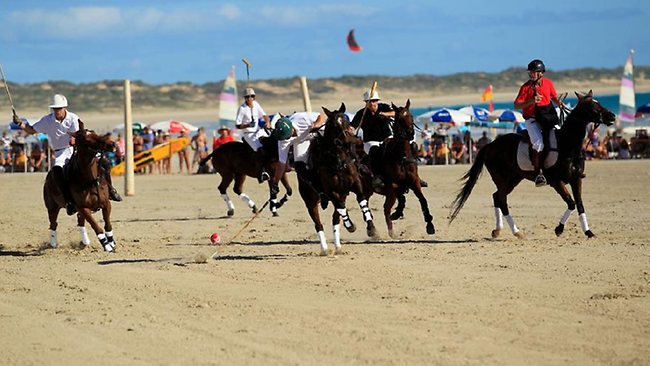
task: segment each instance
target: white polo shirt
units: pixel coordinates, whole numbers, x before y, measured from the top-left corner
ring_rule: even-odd
[[[255,126],[243,129],[243,133],[248,134],[256,133],[260,128],[258,124],[258,120],[266,114],[259,103],[257,101],[253,101],[253,105],[252,110],[245,102],[240,106],[237,112],[236,120],[235,121],[236,125],[248,125],[251,121],[255,121]]]
[[[75,114],[69,111],[66,111],[66,116],[62,122],[57,122],[55,118],[55,114],[51,113],[43,117],[32,126],[33,129],[40,133],[47,134],[50,145],[55,151],[63,149],[70,146],[70,138],[69,134],[76,133],[79,129],[79,117]]]

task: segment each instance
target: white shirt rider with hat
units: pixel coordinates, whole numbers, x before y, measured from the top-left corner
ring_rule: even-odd
[[[255,96],[255,91],[251,88],[246,88],[244,93],[245,101],[238,109],[235,122],[237,128],[243,130],[243,140],[247,142],[254,151],[258,151],[262,145],[259,139],[264,132],[260,127],[257,122],[262,117],[265,121],[265,127],[270,128],[270,122],[268,117],[259,103],[254,100]]]

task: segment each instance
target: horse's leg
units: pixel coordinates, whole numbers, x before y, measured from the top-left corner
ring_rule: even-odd
[[[318,193],[304,183],[299,182],[299,192],[304,202],[308,212],[314,224],[320,244],[320,256],[326,256],[328,248],[322,224],[320,218],[318,205],[319,201]]]
[[[555,234],[559,237],[563,233],[566,223],[575,209],[576,207],[575,201],[573,200],[564,183],[558,182],[552,185],[555,190],[561,197],[567,205],[567,209],[561,218],[559,223],[555,230]]]
[[[504,189],[500,187],[493,195],[494,204],[495,208],[495,214],[497,218],[497,224],[495,230],[492,231],[492,237],[494,238],[498,237],[503,226],[500,215],[503,215],[506,220],[507,221],[512,232],[516,237],[521,239],[525,236],[518,228],[513,217],[510,215],[508,206],[507,201],[507,196],[514,188],[516,184],[512,185],[512,184]]]
[[[340,213],[336,210],[334,210],[332,216],[332,221],[333,233],[335,248],[335,254],[340,254],[342,253],[342,249],[340,235],[340,221],[341,217]]]
[[[281,182],[284,187],[286,191],[286,192],[283,197],[279,200],[275,206],[276,209],[278,209],[284,205],[292,194],[292,189],[289,183],[286,173],[284,173],[281,178]]]
[[[424,221],[426,222],[426,232],[430,235],[435,234],[435,228],[432,222],[433,218],[428,207],[428,203],[423,193],[422,192],[421,187],[419,182],[419,178],[417,178],[418,182],[411,188],[418,199],[420,203],[422,212],[424,217]]]
[[[348,232],[356,232],[356,225],[352,221],[348,214],[345,204],[345,199],[346,201],[347,194],[332,193],[327,196],[330,198],[335,209],[341,217],[343,221],[345,227]]]
[[[88,246],[90,243],[90,239],[89,239],[85,225],[85,220],[82,214],[77,213],[77,227],[81,237],[81,242],[84,246]]]
[[[227,206],[228,210],[227,212],[227,216],[233,216],[235,207],[234,204],[227,194],[227,189],[228,187],[234,179],[234,175],[230,174],[223,174],[221,181],[218,187],[218,189],[222,198],[225,202]]]
[[[360,180],[358,184],[352,187],[352,192],[355,193],[357,201],[363,215],[364,220],[367,225],[367,235],[372,238],[377,238],[377,233],[376,228],[373,221],[373,217],[368,205],[368,201],[364,194],[362,184]]]
[[[60,209],[56,204],[55,207],[48,207],[48,216],[50,224],[49,226],[50,232],[50,237],[49,241],[52,248],[56,248],[58,246],[57,231],[56,232],[58,225],[57,220]]]
[[[91,212],[89,208],[84,207],[78,209],[78,214],[83,216],[84,219],[89,223],[96,234],[101,245],[104,250],[108,252],[112,252],[113,248],[110,244],[107,238],[105,233],[93,217]]]
[[[257,213],[257,208],[255,202],[246,194],[242,190],[243,186],[246,176],[243,174],[236,174],[234,180],[235,180],[235,184],[233,188],[234,192],[238,195],[243,202],[244,202],[252,209],[253,213]]]
[[[582,199],[582,195],[581,191],[582,187],[582,179],[576,179],[570,183],[572,190],[573,196],[575,201],[579,216],[580,223],[583,231],[585,235],[589,238],[595,237],[595,235],[590,229],[588,223],[587,218]]]
[[[384,208],[384,214],[387,227],[389,236],[395,240],[396,236],[393,230],[393,224],[390,216],[390,212],[393,206],[396,201],[397,197],[395,190],[392,188],[388,188],[383,208]]]
[[[116,245],[112,229],[111,215],[112,207],[110,201],[106,200],[106,202],[102,208],[102,215],[104,223],[104,228],[106,236],[108,243],[112,248],[114,252]]]
[[[391,218],[393,221],[404,218],[404,212],[406,200],[406,196],[403,194],[401,194],[397,196],[397,206],[395,210],[391,216]]]

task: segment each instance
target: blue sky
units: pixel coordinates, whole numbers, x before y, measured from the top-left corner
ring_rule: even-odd
[[[201,83],[224,79],[230,66],[236,64],[238,80],[245,79],[244,57],[252,62],[251,76],[252,80],[303,75],[312,78],[376,74],[397,76],[419,74],[445,75],[460,72],[496,72],[515,66],[524,66],[533,58],[542,58],[550,69],[561,70],[582,67],[622,67],[630,47],[635,49],[635,65],[650,65],[649,12],[644,1],[619,1],[603,0],[581,1],[552,0],[416,1],[377,0],[369,1],[227,1],[157,0],[74,1],[70,0],[44,1],[21,0],[0,2],[0,61],[10,81],[25,83],[52,80],[83,82],[126,78],[155,84],[182,81]],[[349,52],[345,40],[348,31],[353,28],[363,52]]]

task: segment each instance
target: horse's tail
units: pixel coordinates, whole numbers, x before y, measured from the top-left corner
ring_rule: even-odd
[[[474,162],[470,169],[461,179],[465,181],[465,182],[452,204],[452,211],[449,220],[449,224],[451,224],[465,204],[471,193],[482,172],[484,164],[486,152],[490,146],[486,146],[479,150]]]

